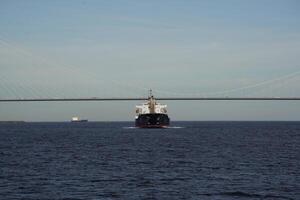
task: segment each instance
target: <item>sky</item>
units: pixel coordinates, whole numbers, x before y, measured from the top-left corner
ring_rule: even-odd
[[[270,96],[300,96],[300,64],[299,60],[300,50],[300,2],[296,0],[226,0],[203,1],[199,0],[154,0],[150,1],[142,0],[54,0],[50,1],[30,0],[0,0],[0,98],[85,97],[146,97],[149,88],[153,89],[154,95],[159,97],[176,96]],[[0,103],[0,120],[49,121],[69,121],[73,115],[98,121],[134,120],[134,107],[141,102],[38,102],[30,103]],[[166,101],[171,120],[300,120],[300,102],[215,102],[211,101],[191,102]]]

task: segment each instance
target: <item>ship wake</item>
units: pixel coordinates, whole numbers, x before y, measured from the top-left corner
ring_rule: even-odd
[[[166,127],[161,127],[156,129],[182,129],[186,127],[174,126],[168,126]],[[144,128],[132,126],[128,127],[121,127],[124,129],[146,129]]]

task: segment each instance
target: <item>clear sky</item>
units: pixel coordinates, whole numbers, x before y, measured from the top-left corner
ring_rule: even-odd
[[[138,97],[147,96],[147,88],[152,88],[157,96],[300,96],[300,64],[299,60],[300,50],[300,1],[296,0],[222,0],[208,1],[194,0],[187,1],[163,0],[127,0],[43,0],[0,0],[0,98],[61,97],[126,97]],[[171,119],[176,120],[300,120],[300,102],[163,102],[168,104]],[[132,120],[134,116],[134,107],[138,102],[45,103],[0,103],[0,120],[53,121],[68,120],[75,115],[92,120]]]

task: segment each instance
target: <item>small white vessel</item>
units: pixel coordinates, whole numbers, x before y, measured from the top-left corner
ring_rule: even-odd
[[[86,119],[81,119],[78,117],[72,117],[71,122],[88,122],[88,120]]]

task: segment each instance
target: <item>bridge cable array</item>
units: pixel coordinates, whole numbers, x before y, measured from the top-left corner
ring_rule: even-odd
[[[253,89],[266,88],[272,91],[272,87],[283,88],[283,84],[294,81],[294,84],[290,83],[290,85],[296,86],[299,81],[300,70],[298,71],[271,79],[247,85],[234,88],[216,91],[202,92],[173,92],[169,90],[165,90],[148,86],[144,86],[143,83],[136,84],[132,84],[112,79],[106,80],[91,72],[84,70],[80,67],[59,62],[48,59],[42,56],[38,56],[30,50],[23,48],[16,44],[14,44],[0,35],[0,45],[10,49],[22,60],[21,58],[29,59],[31,64],[30,68],[37,76],[34,80],[30,81],[28,77],[32,77],[32,74],[23,74],[17,78],[12,79],[10,76],[3,73],[0,74],[0,98],[45,98],[58,97],[62,98],[75,97],[94,97],[95,95],[102,96],[107,93],[107,89],[111,91],[114,85],[117,94],[108,94],[109,95],[119,97],[120,95],[120,91],[124,91],[124,95],[128,97],[129,94],[135,97],[142,97],[146,96],[149,89],[152,88],[155,94],[163,97],[164,95],[173,96],[209,97],[229,95],[235,96],[235,94],[244,93],[253,94]],[[300,95],[297,86],[294,96]],[[274,92],[276,94],[268,94],[272,96],[278,96],[278,93]],[[82,88],[86,88],[86,91],[77,91]],[[101,85],[108,86],[108,88],[100,88]],[[81,82],[76,82],[79,80],[72,77],[79,77]],[[48,79],[53,76],[53,80]],[[57,85],[59,83],[65,86]],[[26,69],[21,70],[26,71]]]

